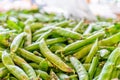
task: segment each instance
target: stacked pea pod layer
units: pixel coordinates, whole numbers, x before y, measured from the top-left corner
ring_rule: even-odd
[[[0,16],[0,80],[110,80],[119,79],[120,73],[120,43],[119,45],[120,39],[120,23],[112,20],[99,19],[97,22],[87,23],[85,20],[77,21],[69,19],[65,19],[62,15],[58,15],[51,13],[41,13],[40,14],[38,10],[29,11],[23,10],[25,11],[10,11],[5,13],[1,13]]]

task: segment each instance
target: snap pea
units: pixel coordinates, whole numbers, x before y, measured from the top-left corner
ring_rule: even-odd
[[[92,80],[94,75],[97,68],[97,66],[99,62],[99,57],[95,56],[94,58],[93,56],[93,59],[88,72],[89,76],[89,79]]]
[[[50,51],[47,46],[43,38],[40,42],[40,45],[39,45],[41,53],[52,63],[56,66],[61,70],[65,72],[73,72],[73,70],[67,65],[57,56]]]
[[[61,37],[57,37],[59,38],[47,39],[46,42],[49,46],[50,45],[57,43],[63,42],[67,40],[66,39]],[[27,50],[33,51],[34,50],[39,49],[39,46],[40,42],[36,42],[24,48]]]
[[[34,36],[41,33],[45,32],[51,29],[53,26],[46,26],[48,27],[44,27],[34,32],[33,35]]]
[[[20,48],[18,50],[20,53],[20,55],[27,59],[37,63],[39,64],[43,59],[44,61],[44,58],[37,56],[30,52],[24,49]]]
[[[100,41],[99,44],[103,46],[107,45],[106,46],[112,45],[119,42],[120,40],[120,32],[117,33],[107,38]]]
[[[69,80],[70,79],[68,75],[63,73],[59,73],[57,74],[60,79],[61,80]]]
[[[11,73],[19,80],[29,80],[28,76],[26,74],[22,69],[15,65],[10,56],[7,52],[8,51],[4,51],[2,54],[2,59],[3,63],[10,73]]]
[[[70,57],[70,61],[71,63],[74,67],[78,75],[79,79],[80,80],[89,80],[88,74],[84,67],[83,66],[81,62],[74,57]]]
[[[16,36],[12,43],[11,42],[10,51],[12,52],[16,52],[21,42],[26,35],[24,32]]]
[[[33,36],[32,40],[35,41],[44,33],[40,33],[42,34],[38,34],[34,36]]]
[[[110,80],[111,79],[111,75],[114,68],[114,66],[116,62],[116,61],[120,54],[119,55],[120,51],[120,48],[118,46],[110,55],[102,70],[102,71],[99,76],[98,80]]]
[[[42,38],[46,38],[45,39],[50,35],[52,34],[52,30],[50,30],[46,32],[41,35],[36,41],[37,42],[39,42]]]
[[[90,44],[85,46],[77,52],[73,54],[75,58],[76,57],[78,59],[82,58],[89,53],[90,50],[93,44]]]
[[[84,20],[81,20],[73,29],[72,31],[76,31],[75,32],[79,31],[79,29],[83,26]]]
[[[81,39],[82,37],[82,35],[76,32],[68,30],[63,28],[58,27],[54,27],[56,28],[53,28],[53,32],[62,36],[67,37],[74,39]]]
[[[83,40],[79,40],[68,45],[64,48],[64,51],[65,53],[79,48],[86,45],[91,43],[95,41],[95,39],[100,37],[104,35],[106,33],[102,32],[97,32],[99,33],[96,33]]]
[[[98,48],[98,40],[97,38],[91,49],[89,53],[86,58],[85,63],[90,63],[92,60],[94,56],[97,52]]]
[[[35,80],[36,78],[36,74],[32,67],[22,58],[14,54],[12,54],[13,61],[23,69],[28,76],[30,80],[31,79]]]

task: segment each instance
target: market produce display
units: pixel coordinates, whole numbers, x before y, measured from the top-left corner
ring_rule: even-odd
[[[12,10],[5,13],[0,13],[0,80],[119,80],[120,72],[120,43],[119,45],[120,39],[120,23],[115,21],[109,20],[99,20],[96,22],[86,23],[85,20],[78,21],[70,19],[65,19],[64,16],[51,13],[46,13],[40,12],[37,10],[25,11],[27,10],[20,11],[16,11]]]

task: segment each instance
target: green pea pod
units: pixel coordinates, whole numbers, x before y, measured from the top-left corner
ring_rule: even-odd
[[[14,63],[11,58],[10,56],[11,55],[6,52],[8,51],[3,51],[2,54],[2,63],[5,65],[14,65]]]
[[[56,26],[63,27],[68,26],[69,22],[69,21],[66,20],[55,24],[54,26]]]
[[[99,62],[98,61],[99,59],[96,55],[93,59],[88,72],[89,74],[89,79],[92,80],[94,75],[97,68],[97,66]]]
[[[24,49],[20,48],[17,50],[19,51],[21,56],[27,59],[37,63],[39,64],[40,62],[44,60],[44,58],[37,56],[30,52]]]
[[[59,38],[55,38],[46,40],[46,42],[48,45],[52,45],[53,44],[62,42],[66,41],[66,39],[61,37],[57,37]],[[39,49],[39,46],[40,42],[36,42],[24,48],[27,50],[33,51],[34,50]]]
[[[62,36],[74,39],[81,39],[82,37],[82,35],[76,32],[68,30],[63,28],[58,27],[54,27],[56,28],[53,28],[53,32]]]
[[[34,32],[33,35],[34,36],[41,33],[45,32],[51,29],[53,26],[47,26],[49,27],[44,27]]]
[[[33,36],[32,40],[35,41],[42,35],[43,35],[43,33],[39,33],[41,34],[38,34],[34,36]]]
[[[46,38],[45,39],[50,35],[52,34],[52,30],[50,30],[46,32],[41,35],[36,41],[37,42],[39,42],[42,38]]]
[[[3,51],[2,56],[2,61],[5,66],[11,74],[12,74],[19,80],[29,80],[28,76],[26,74],[22,69],[15,65],[14,64],[10,56],[7,52],[8,51]]]
[[[99,44],[100,45],[105,46],[109,46],[119,42],[120,40],[120,32],[117,33],[107,38],[100,41]]]
[[[65,72],[73,72],[73,70],[67,65],[57,56],[50,51],[47,46],[43,38],[40,42],[40,45],[39,45],[41,53],[52,63],[56,66],[61,70]]]
[[[15,37],[10,47],[10,51],[12,52],[16,52],[21,43],[21,42],[26,35],[24,32],[20,34]]]
[[[72,31],[78,32],[79,30],[80,28],[81,30],[82,25],[83,27],[84,21],[85,20],[81,20],[73,29]]]
[[[75,50],[84,46],[93,42],[98,38],[104,35],[106,33],[104,32],[98,32],[94,34],[83,40],[79,40],[68,45],[64,48],[64,52],[67,53],[67,52]]]
[[[0,69],[0,78],[2,78],[7,75],[9,71],[8,72],[7,68],[3,67],[1,68]]]
[[[84,56],[88,54],[93,44],[90,44],[85,46],[77,52],[73,54],[75,58],[76,57],[78,59],[80,59],[84,57]]]
[[[39,67],[41,70],[46,71],[48,70],[49,64],[48,66],[48,61],[44,60],[40,62]]]
[[[66,38],[60,37],[57,38],[49,39],[46,40],[46,43],[49,45],[57,43],[66,41]]]
[[[85,63],[90,63],[92,60],[95,54],[97,53],[98,49],[98,38],[93,45],[89,53],[86,58]]]
[[[14,54],[12,54],[13,61],[23,69],[28,76],[30,80],[31,79],[35,80],[36,78],[36,74],[32,67],[22,58]]]
[[[50,76],[48,75],[49,74],[41,70],[36,70],[36,74],[39,75],[42,79],[46,80],[50,80]]]
[[[79,79],[80,80],[89,80],[88,74],[81,62],[74,57],[70,57],[70,61],[73,66],[75,69],[78,75]]]
[[[26,26],[24,29],[25,34],[26,32],[26,37],[25,46],[27,46],[31,44],[32,42],[32,35],[30,26]]]
[[[111,79],[111,75],[114,68],[115,62],[116,64],[117,59],[120,55],[119,52],[120,54],[120,47],[117,47],[110,55],[108,58],[106,63],[105,63],[101,73],[100,74],[98,80],[110,80]]]
[[[23,70],[17,66],[13,65],[6,65],[6,66],[10,73],[11,73],[19,80],[29,80],[28,76],[27,76]]]

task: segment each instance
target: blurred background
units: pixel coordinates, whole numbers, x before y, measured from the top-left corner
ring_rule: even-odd
[[[67,17],[72,17],[76,19],[79,19],[84,17],[88,19],[89,20],[96,20],[95,17],[96,16],[101,16],[107,18],[115,18],[120,19],[120,0],[0,0],[0,12],[4,12],[9,10],[12,9],[22,10],[23,9],[35,9],[39,8],[42,11],[49,12],[53,12],[59,14],[65,14],[63,15]]]

